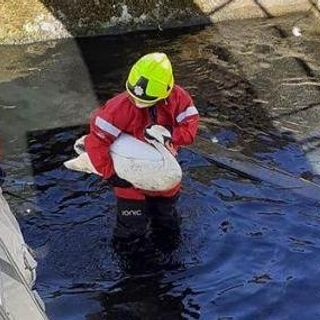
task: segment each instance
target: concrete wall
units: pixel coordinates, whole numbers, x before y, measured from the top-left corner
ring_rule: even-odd
[[[319,4],[319,0],[193,0],[125,0],[121,1],[99,0],[70,0],[66,1],[56,0],[0,0],[0,43],[10,44],[31,42],[76,36],[85,36],[123,32],[135,30],[174,27],[214,22],[225,20],[276,16],[294,12],[309,10],[314,2],[314,7]]]

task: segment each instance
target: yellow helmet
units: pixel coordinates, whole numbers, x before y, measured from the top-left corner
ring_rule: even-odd
[[[162,53],[150,53],[139,59],[132,67],[127,80],[126,85],[127,92],[137,101],[147,105],[152,105],[158,101],[167,98],[170,94],[174,84],[173,72],[171,63],[166,54]]]

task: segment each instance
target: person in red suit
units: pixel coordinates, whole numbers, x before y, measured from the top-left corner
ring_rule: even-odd
[[[166,140],[165,145],[175,156],[180,147],[191,144],[195,139],[198,127],[199,115],[197,110],[189,93],[179,85],[174,84],[172,65],[166,54],[162,53],[150,53],[139,59],[133,66],[129,74],[126,84],[126,91],[110,99],[91,116],[90,131],[85,140],[85,149],[94,167],[113,188],[117,201],[117,223],[115,234],[126,239],[139,237],[147,232],[150,221],[154,230],[165,227],[173,229],[177,226],[177,216],[175,208],[175,203],[178,197],[181,185],[177,185],[173,188],[164,192],[150,192],[134,188],[129,182],[118,177],[114,169],[113,162],[109,152],[110,146],[119,136],[123,132],[131,135],[140,140],[144,141],[149,128],[154,124],[160,125],[168,129],[171,133],[172,139]]]

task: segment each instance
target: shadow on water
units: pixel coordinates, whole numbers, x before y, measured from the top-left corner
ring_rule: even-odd
[[[24,110],[0,111],[1,130],[12,130],[8,124],[15,118],[17,123],[31,122],[27,133],[28,152],[33,169],[34,189],[24,193],[36,202],[27,215],[18,210],[27,242],[37,250],[39,265],[38,289],[46,301],[49,315],[53,319],[236,319],[301,319],[301,312],[309,320],[318,319],[318,284],[313,280],[319,278],[319,205],[294,196],[289,191],[245,178],[223,169],[212,166],[203,158],[186,150],[181,151],[179,160],[185,172],[183,193],[176,207],[182,219],[179,247],[165,256],[155,247],[151,255],[144,252],[129,259],[133,265],[140,265],[140,271],[128,269],[128,257],[112,251],[112,232],[115,221],[114,200],[111,190],[96,177],[65,170],[61,164],[72,155],[72,142],[88,129],[85,125],[70,127],[66,118],[60,121],[64,124],[55,129],[32,130],[32,123],[29,118],[33,91],[28,91],[22,102],[15,96],[27,86],[35,90],[43,84],[50,87],[42,101],[49,100],[45,105],[52,120],[57,114],[56,109],[61,102],[77,118],[85,94],[75,80],[80,72],[70,49],[73,44],[69,41],[58,42],[44,54],[37,57],[33,64],[37,66],[42,60],[55,58],[54,62],[37,74],[0,85],[5,103],[23,105]],[[192,92],[202,117],[202,123],[225,147],[236,148],[248,155],[268,161],[267,154],[287,170],[299,175],[310,170],[310,165],[295,138],[290,132],[279,131],[273,124],[274,117],[242,70],[235,55],[225,43],[211,40],[222,35],[216,27],[205,29],[198,27],[193,29],[146,33],[76,40],[90,77],[90,85],[98,101],[102,102],[122,90],[128,68],[141,54],[162,49],[172,58],[177,80]],[[6,163],[7,168],[18,175],[24,176],[25,155],[14,148]],[[54,12],[62,10],[58,1],[48,1],[47,6]],[[69,3],[67,11],[62,11],[65,17],[74,13]],[[283,40],[283,34],[276,32],[275,39]],[[60,95],[67,99],[67,103],[53,97]],[[70,71],[70,77],[65,78],[60,76]],[[259,50],[272,51],[267,46]],[[40,103],[33,108],[41,108]]]

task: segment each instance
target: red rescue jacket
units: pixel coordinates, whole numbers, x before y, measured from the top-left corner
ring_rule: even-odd
[[[170,128],[172,135],[172,140],[174,147],[178,149],[181,146],[191,144],[194,140],[198,129],[199,115],[197,110],[190,96],[181,86],[175,85],[170,95],[167,99],[159,101],[154,107],[142,108],[137,108],[128,93],[124,92],[107,101],[102,107],[92,114],[90,124],[90,133],[85,140],[85,147],[91,161],[98,172],[102,174],[104,178],[108,178],[115,173],[111,156],[109,152],[110,146],[121,133],[124,132],[144,141],[144,131],[147,126],[151,124],[158,124]],[[115,188],[116,195],[121,197],[135,199],[143,199],[146,192],[132,188],[127,189]],[[173,190],[166,192],[158,192],[150,194],[158,196],[172,196],[181,188],[178,186]]]

